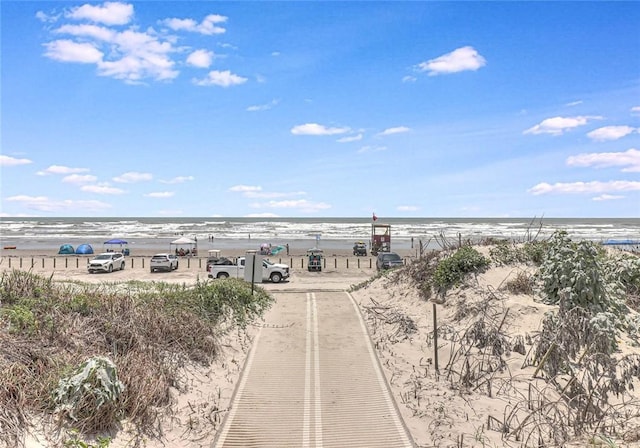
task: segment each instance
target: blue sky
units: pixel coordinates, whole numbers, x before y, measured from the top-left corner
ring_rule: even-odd
[[[1,1],[1,217],[23,216],[352,217],[376,215],[395,217],[640,217],[640,2],[197,2],[50,2]]]

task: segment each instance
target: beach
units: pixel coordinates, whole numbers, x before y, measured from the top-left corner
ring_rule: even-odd
[[[400,252],[409,267],[378,276],[373,257],[355,257],[349,246],[325,252],[326,267],[320,273],[306,270],[306,248],[290,246],[290,253],[268,257],[273,261],[291,264],[291,278],[281,283],[262,283],[265,290],[278,294],[303,294],[309,291],[349,291],[366,321],[368,331],[392,395],[416,446],[458,446],[462,447],[491,446],[525,446],[512,435],[510,439],[503,439],[503,429],[524,418],[526,406],[557,401],[557,392],[552,390],[530,361],[531,341],[541,330],[544,314],[558,307],[542,303],[534,292],[515,292],[505,286],[523,278],[532,278],[536,268],[526,262],[507,265],[493,264],[485,271],[469,277],[462,285],[447,292],[445,296],[426,300],[411,275],[416,254],[408,250]],[[210,448],[220,424],[205,423],[215,394],[215,407],[226,414],[241,374],[243,365],[259,326],[251,326],[244,335],[228,335],[219,359],[208,367],[189,366],[185,371],[185,387],[176,396],[170,419],[162,420],[162,438],[147,438],[145,447],[154,448]],[[179,269],[173,272],[150,273],[147,263],[156,250],[152,249],[138,250],[128,258],[125,270],[106,274],[88,274],[85,263],[91,256],[60,256],[53,250],[14,250],[2,252],[0,271],[12,270],[22,259],[22,269],[60,281],[75,281],[110,284],[131,281],[157,281],[190,285],[205,279],[206,256],[180,257]],[[470,378],[462,373],[460,338],[477,324],[479,318],[485,328],[498,328],[505,339],[526,341],[522,350],[510,350],[501,354],[500,367],[494,370],[490,363],[497,362],[495,355],[473,347],[465,348]],[[617,435],[618,447],[640,447],[640,422],[632,415],[624,424],[629,428]],[[113,448],[130,447],[131,436],[126,421],[109,446]],[[579,435],[572,435],[563,447],[586,447],[597,435],[586,431]],[[619,357],[640,355],[640,350],[627,335],[621,335]],[[247,249],[241,245],[221,251],[222,256],[242,256]],[[27,446],[34,448],[46,447],[42,436],[30,436]],[[433,335],[434,324],[440,328],[440,338],[436,357]],[[549,433],[548,422],[538,419],[535,423]],[[625,391],[628,400],[639,400],[634,391]],[[482,246],[477,248],[488,257],[492,246]],[[520,434],[534,434],[534,429],[524,428]]]

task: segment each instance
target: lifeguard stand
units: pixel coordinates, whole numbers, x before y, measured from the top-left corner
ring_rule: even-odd
[[[376,255],[380,252],[391,252],[391,225],[387,224],[380,224],[372,223],[371,246],[371,254]]]

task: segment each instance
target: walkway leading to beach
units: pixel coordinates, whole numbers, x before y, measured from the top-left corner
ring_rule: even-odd
[[[256,336],[225,422],[219,433],[214,446],[218,448],[247,447],[345,448],[354,447],[381,448],[410,447],[414,446],[392,399],[356,303],[347,292],[319,292],[280,292],[275,294],[277,301],[267,314],[265,323]]]

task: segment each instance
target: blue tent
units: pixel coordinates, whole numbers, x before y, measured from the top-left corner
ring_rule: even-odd
[[[80,244],[76,249],[75,253],[78,254],[92,254],[95,252],[94,251],[91,245],[87,244]]]
[[[104,244],[117,245],[124,245],[128,244],[128,242],[124,240],[120,239],[112,239],[105,242],[104,243]]]
[[[60,248],[58,254],[63,254],[68,255],[73,254],[75,253],[74,248],[71,244],[64,244],[60,246]]]

